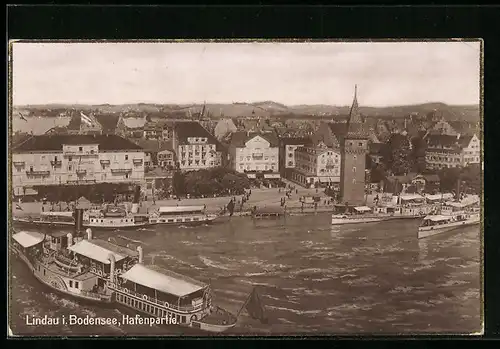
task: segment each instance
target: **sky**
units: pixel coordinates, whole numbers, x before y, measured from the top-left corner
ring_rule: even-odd
[[[385,106],[440,102],[448,104],[480,104],[480,41],[474,42],[446,42],[284,43],[261,42],[219,43],[198,42],[144,43],[14,43],[12,47],[12,93],[14,105],[63,103],[68,104],[102,104],[153,103],[170,104],[254,102],[270,100],[288,105],[311,104],[348,105],[352,102],[355,83],[358,87],[358,101],[361,106]]]

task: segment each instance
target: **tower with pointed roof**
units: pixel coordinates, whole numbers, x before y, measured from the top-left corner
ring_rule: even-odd
[[[340,143],[341,149],[341,164],[340,191],[342,203],[352,205],[362,205],[365,201],[365,181],[366,155],[368,152],[369,133],[363,121],[359,112],[359,108],[357,98],[357,84],[355,88],[354,98],[345,130],[344,136]]]

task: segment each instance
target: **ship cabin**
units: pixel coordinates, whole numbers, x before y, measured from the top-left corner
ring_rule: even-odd
[[[433,227],[447,224],[451,222],[452,220],[452,216],[438,215],[430,215],[432,216],[425,217],[422,222],[420,226],[423,227]]]
[[[102,277],[109,277],[112,271],[112,262],[114,269],[115,275],[124,271],[132,265],[137,262],[138,256],[137,252],[125,247],[119,246],[103,240],[97,239],[85,239],[69,245],[68,250],[71,251],[78,262],[88,267],[91,272]],[[142,258],[142,250],[139,246],[139,259]]]
[[[255,218],[259,219],[268,218],[279,218],[284,216],[285,212],[283,208],[279,207],[263,207],[259,208],[255,208],[252,212],[252,217]]]
[[[41,212],[41,221],[48,222],[52,222],[57,223],[61,222],[74,223],[75,221],[73,211],[62,211],[58,212]]]
[[[337,204],[338,205],[334,205],[334,214],[351,215],[364,215],[368,214],[373,213],[373,209],[367,206],[351,206],[347,205]]]
[[[197,221],[201,219],[205,212],[205,206],[164,206],[159,208],[156,212],[154,216],[151,220],[151,223],[184,223],[188,222]]]
[[[117,296],[118,302],[148,314],[163,317],[175,317],[176,324],[189,324],[191,321],[200,319],[200,312],[205,313],[209,310],[210,304],[210,287],[206,284],[186,276],[178,274],[155,265],[150,265],[136,264],[126,272],[120,275]]]
[[[14,248],[19,251],[29,259],[37,257],[43,253],[43,243],[45,240],[45,234],[40,233],[36,232],[25,231],[21,231],[12,235],[12,240]]]

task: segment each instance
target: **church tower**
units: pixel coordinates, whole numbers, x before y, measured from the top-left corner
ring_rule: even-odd
[[[365,202],[365,181],[366,155],[368,152],[368,143],[369,135],[359,112],[359,108],[357,98],[357,86],[356,84],[353,103],[350,112],[345,131],[344,136],[341,142],[341,171],[340,186],[342,203],[352,205],[363,205]]]

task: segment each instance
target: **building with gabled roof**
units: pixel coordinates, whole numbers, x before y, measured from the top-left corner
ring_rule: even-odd
[[[227,159],[226,150],[219,141],[198,122],[194,121],[188,121],[184,122],[176,122],[173,129],[173,148],[176,152],[178,167],[182,170],[194,170],[210,168],[222,166],[225,159]]]
[[[232,134],[229,149],[229,156],[231,168],[240,173],[246,173],[249,178],[266,179],[277,179],[281,178],[279,171],[279,141],[274,133],[258,132],[244,132],[240,131]]]
[[[463,135],[458,134],[455,136],[440,134],[439,135],[431,134],[426,136],[425,140],[427,144],[426,153],[426,162],[428,168],[436,169],[456,167],[464,167],[470,164],[479,164],[481,160],[481,146],[479,138],[475,134],[471,135]]]

